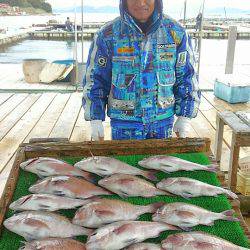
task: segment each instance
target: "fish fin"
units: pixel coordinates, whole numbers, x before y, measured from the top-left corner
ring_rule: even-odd
[[[205,167],[207,167],[207,171],[211,172],[215,172],[215,174],[218,170],[218,166],[213,164],[208,165]]]
[[[192,231],[192,227],[186,227],[188,226],[184,227],[186,226],[180,226],[178,227],[184,231],[188,232]]]
[[[39,204],[39,208],[42,210],[44,210],[49,211],[47,210],[52,211],[51,208],[51,206],[43,204]]]
[[[214,221],[209,222],[211,223],[204,224],[207,226],[214,226]]]
[[[130,228],[132,226],[129,224],[123,224],[123,225],[113,230],[114,233],[118,235],[124,232]]]
[[[123,191],[119,191],[117,194],[122,198],[125,199],[131,196],[127,193]]]
[[[111,216],[115,214],[114,212],[107,210],[96,210],[94,211],[96,215],[97,214],[99,216]]]
[[[158,181],[158,179],[156,175],[157,173],[157,171],[152,171],[154,170],[150,171],[142,171],[142,176],[152,181]]]
[[[193,195],[189,193],[185,192],[181,194],[180,195],[180,196],[186,199],[194,198],[193,197]]]
[[[154,213],[160,208],[166,204],[163,202],[158,202],[156,203],[151,204],[147,207],[149,207],[149,211],[150,213]]]
[[[52,193],[55,195],[64,197],[65,196],[66,196],[64,192],[59,190],[54,190]]]
[[[136,238],[131,238],[133,239],[128,239],[123,241],[123,243],[127,245],[127,246],[130,245],[131,245],[138,242],[138,239]]]

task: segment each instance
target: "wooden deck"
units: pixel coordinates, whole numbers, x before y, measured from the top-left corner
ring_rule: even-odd
[[[0,93],[0,172],[1,188],[3,188],[9,170],[13,162],[16,149],[23,142],[27,142],[32,138],[53,138],[58,137],[67,138],[71,141],[83,141],[90,140],[90,130],[89,123],[84,121],[83,115],[83,111],[81,107],[81,92],[75,92],[71,93]],[[212,141],[212,151],[214,146],[215,131],[216,125],[216,112],[225,110],[226,109],[234,111],[243,110],[250,110],[250,104],[243,104],[231,105],[214,97],[213,92],[203,92],[202,100],[199,113],[196,119],[192,119],[192,129],[188,137],[209,137]],[[223,146],[222,165],[222,170],[227,170],[229,161],[229,146],[231,138],[231,131],[226,126]],[[109,119],[105,123],[105,139],[110,140],[110,132]],[[250,154],[249,148],[243,148],[241,151],[241,158]]]

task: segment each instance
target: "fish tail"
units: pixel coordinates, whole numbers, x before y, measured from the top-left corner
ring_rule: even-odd
[[[224,189],[226,194],[233,199],[238,199],[238,196],[233,192],[229,190]]]
[[[224,215],[227,216],[233,216],[233,215],[235,211],[232,209],[231,210],[227,210],[221,213]]]
[[[212,172],[218,172],[218,166],[214,164],[211,164],[206,166],[207,167],[207,171]]]
[[[236,222],[240,221],[238,218],[234,217],[233,218],[234,210],[228,210],[226,211],[225,211],[221,213],[222,215],[222,219],[229,221],[233,221]]]
[[[151,171],[142,171],[142,176],[152,181],[158,181],[158,179],[156,175],[157,173],[157,171],[149,170]]]
[[[158,203],[149,204],[151,205],[147,206],[148,208],[148,212],[150,213],[154,213],[160,208],[166,204],[163,202],[156,202]]]

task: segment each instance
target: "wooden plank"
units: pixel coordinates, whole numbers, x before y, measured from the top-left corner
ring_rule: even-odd
[[[249,126],[250,126],[250,112],[241,111],[237,111],[239,112],[236,112],[236,114],[243,122]]]
[[[239,159],[239,152],[240,148],[238,144],[237,143],[237,134],[235,133],[233,133],[233,136],[231,146],[230,162],[229,169],[228,184],[230,189],[234,192],[236,192],[237,180],[238,165]]]
[[[50,94],[42,94],[40,98],[38,100],[31,108],[22,118],[9,132],[2,140],[0,143],[0,173],[2,172],[9,160],[14,154],[16,150],[36,124],[39,119],[46,109],[47,107],[53,99],[55,94],[48,93]]]
[[[218,114],[223,121],[236,133],[239,133],[250,134],[250,127],[246,124],[237,116],[232,112],[229,111],[219,112]]]
[[[2,198],[4,197],[2,197],[5,186],[6,186],[7,180],[9,176],[11,170],[13,166],[14,161],[16,154],[14,154],[14,155],[10,160],[0,175],[0,201]]]
[[[200,108],[201,112],[203,115],[208,121],[215,130],[216,128],[216,118],[218,110],[215,108],[218,108],[218,106],[213,106],[212,103],[210,103],[211,98],[213,103],[213,97],[209,97],[210,99],[209,100],[204,97],[208,97],[208,92],[202,92],[202,96]],[[224,130],[223,137],[224,141],[229,148],[230,148],[232,136],[232,131],[228,126],[224,126]],[[244,157],[250,154],[250,148],[244,147],[242,147],[240,151],[240,157]],[[241,108],[245,107],[245,104],[242,104],[239,106],[240,105],[236,105],[240,108]],[[235,106],[230,104],[229,104],[231,106]]]
[[[69,100],[60,117],[52,131],[49,136],[51,138],[63,137],[64,138],[70,138],[75,124],[81,108],[81,105],[82,93],[79,93],[75,92],[77,93],[72,93]]]
[[[1,127],[0,134],[0,142],[3,138],[11,129],[21,118],[30,108],[37,100],[39,97],[40,96],[33,94],[31,94],[21,103],[8,115],[0,122],[0,129]]]
[[[218,115],[217,117],[217,124],[216,129],[215,146],[215,157],[216,161],[220,161],[221,157],[222,150],[223,136],[224,127],[224,123],[219,117]]]
[[[1,121],[13,110],[29,95],[27,94],[16,94],[14,95],[1,105],[0,112],[0,121]]]
[[[199,152],[210,152],[210,140],[207,138],[187,138],[183,139],[177,138],[173,138],[171,139],[166,139],[158,140],[154,139],[146,140],[133,140],[111,141],[90,142],[70,143],[45,143],[23,144],[25,150],[25,154],[27,158],[31,158],[39,156],[48,156],[55,157],[70,156],[72,157],[82,155],[91,156],[91,152],[95,155],[117,155],[144,154],[164,154],[176,152],[176,153]]]
[[[26,138],[25,141],[26,142],[33,138],[48,138],[52,130],[60,116],[68,101],[69,100],[70,94],[57,94],[40,119],[36,125],[29,134]]]
[[[214,96],[213,92],[202,92],[203,96],[219,111],[223,111],[227,110],[235,112],[240,111],[245,111],[250,110],[250,103],[246,103],[242,104],[243,103],[235,104],[231,104],[220,99]]]
[[[14,94],[8,93],[0,93],[0,106]]]
[[[85,121],[84,116],[84,111],[82,107],[81,109],[75,125],[74,129],[70,138],[70,141],[75,142],[86,141],[90,141],[91,139],[91,133],[90,122]]]

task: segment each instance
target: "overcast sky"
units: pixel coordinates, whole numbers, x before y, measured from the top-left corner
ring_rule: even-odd
[[[237,8],[245,10],[250,10],[250,1],[248,0],[206,0],[206,8],[226,7],[227,8]],[[84,4],[85,5],[89,5],[98,7],[99,6],[117,6],[117,8],[119,4],[119,0],[90,0],[92,1],[83,0]],[[75,2],[76,4],[77,5],[81,5],[81,0],[75,0],[71,1],[67,0],[47,0],[52,6],[53,8],[58,7],[68,7],[74,5]],[[184,0],[164,0],[164,9],[171,8],[178,9],[176,8],[181,8],[183,5]],[[199,8],[201,4],[204,1],[200,0],[187,0],[188,4],[189,7],[194,8]]]

